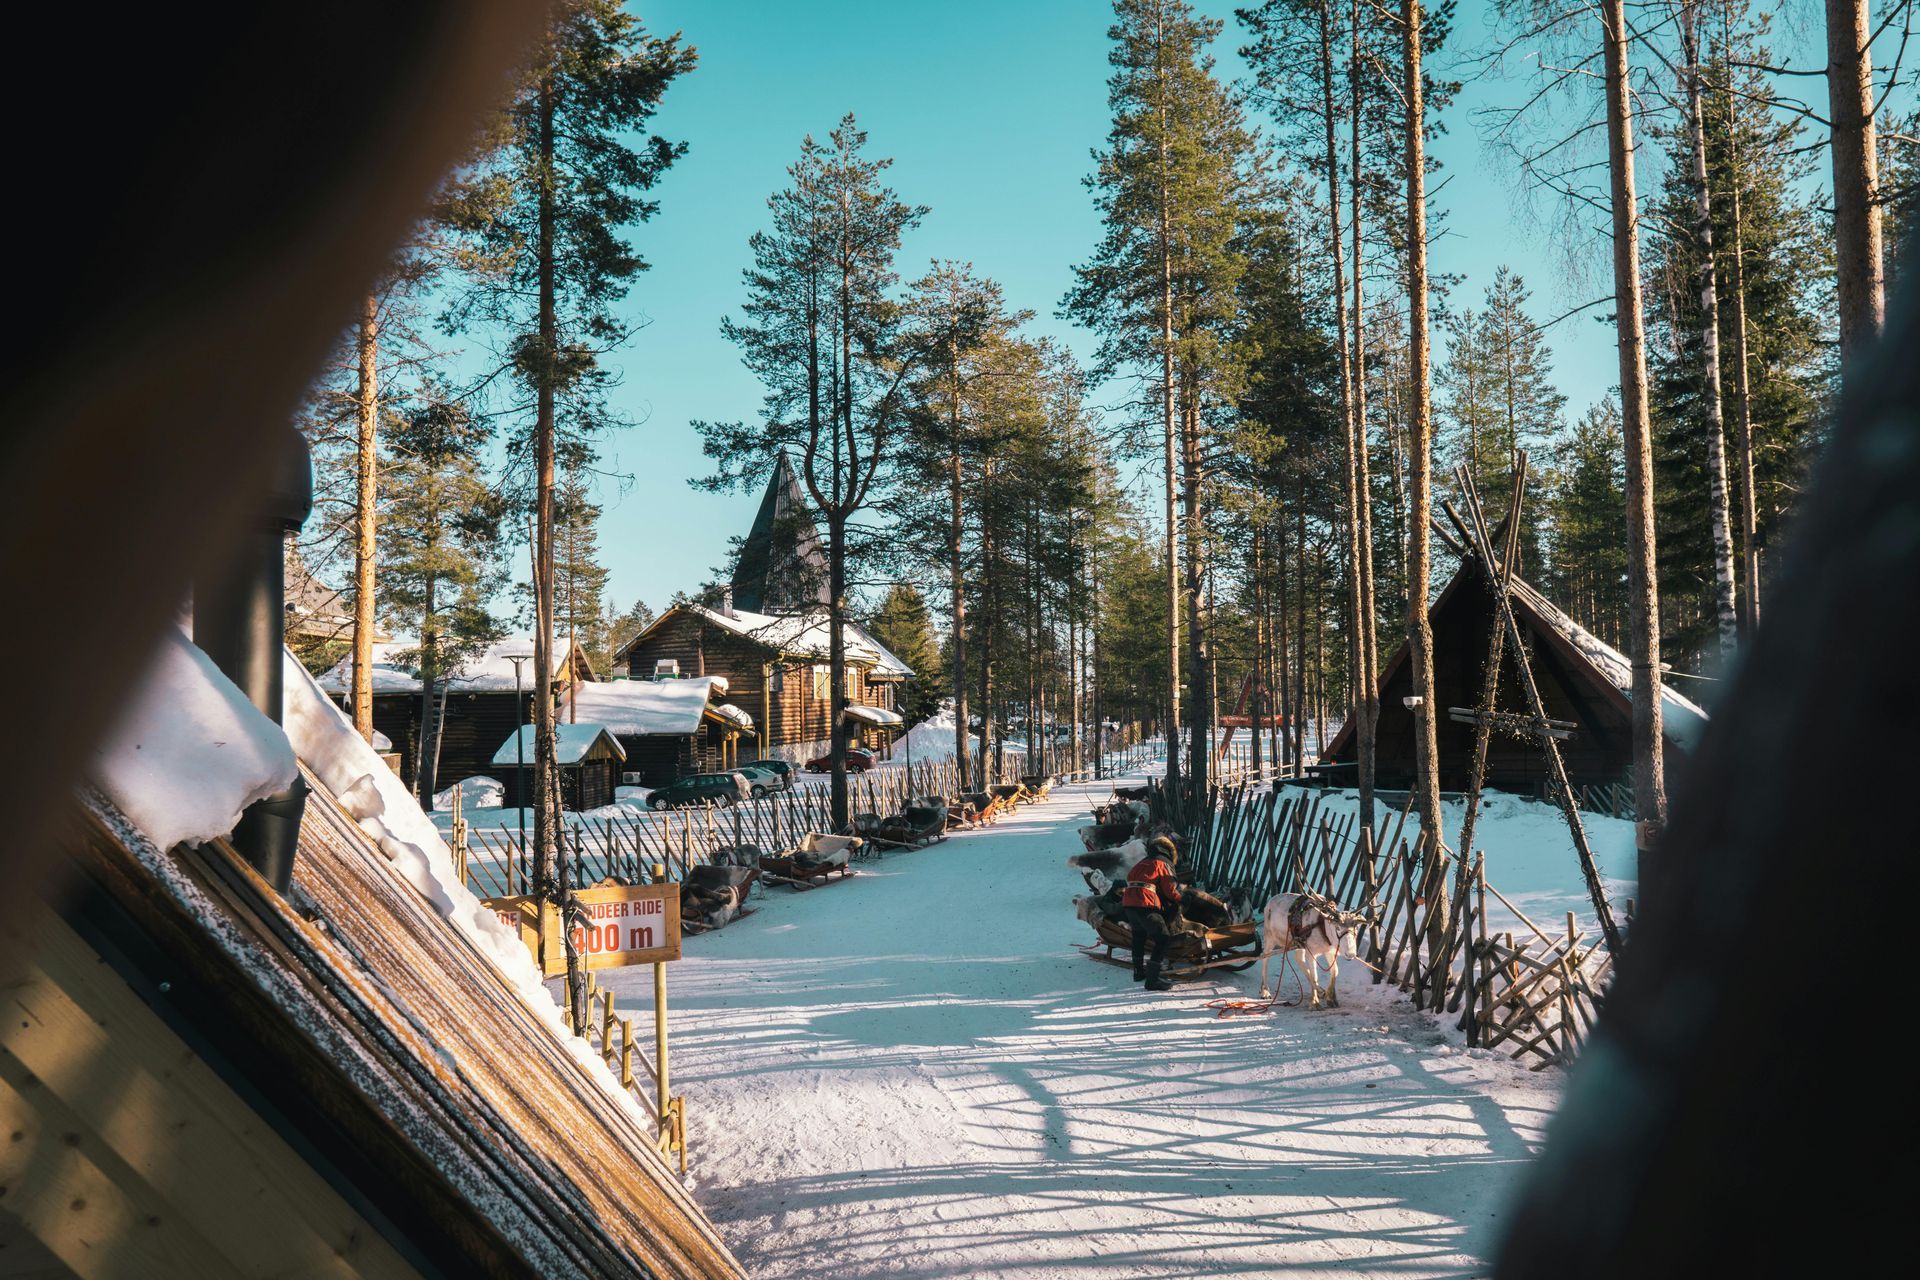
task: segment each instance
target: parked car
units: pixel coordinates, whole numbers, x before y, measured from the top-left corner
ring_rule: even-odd
[[[789,776],[778,773],[763,763],[751,763],[737,767],[733,772],[746,778],[752,798],[759,798],[772,792],[789,789],[792,784]]]
[[[795,767],[792,763],[782,760],[762,759],[748,762],[739,766],[739,771],[751,774],[756,771],[770,775],[772,780],[767,785],[767,791],[790,790],[792,786]]]
[[[863,772],[874,766],[876,760],[871,753],[863,749],[851,748],[846,752],[846,767],[851,772]],[[830,753],[808,761],[805,767],[810,773],[823,773],[831,771],[831,757]]]
[[[736,803],[741,797],[740,783],[733,772],[688,775],[653,791],[647,802],[652,809],[658,810],[711,803],[725,805]]]

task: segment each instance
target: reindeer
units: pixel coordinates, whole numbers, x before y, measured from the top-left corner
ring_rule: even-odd
[[[1345,912],[1330,900],[1310,890],[1300,894],[1278,893],[1269,900],[1263,913],[1260,998],[1273,999],[1268,980],[1268,962],[1277,954],[1284,961],[1295,951],[1305,952],[1305,963],[1295,962],[1307,979],[1310,1009],[1338,1007],[1336,986],[1340,958],[1357,959],[1357,934],[1374,920],[1369,913]],[[1318,981],[1318,963],[1323,957],[1328,965],[1328,979],[1324,1001]]]

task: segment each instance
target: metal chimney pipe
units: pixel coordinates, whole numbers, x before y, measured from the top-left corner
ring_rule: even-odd
[[[193,608],[194,641],[260,711],[277,724],[283,724],[284,674],[282,653],[286,615],[284,571],[286,538],[303,525],[312,508],[312,470],[305,438],[290,427],[285,429],[284,458],[260,522],[246,535],[225,573],[196,585]],[[286,790],[257,802],[243,814],[231,840],[235,848],[282,895],[289,888],[308,787],[298,776]]]

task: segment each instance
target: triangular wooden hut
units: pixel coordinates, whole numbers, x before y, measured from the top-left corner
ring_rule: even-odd
[[[1578,624],[1517,576],[1512,583],[1512,601],[1549,717],[1577,726],[1560,745],[1572,786],[1576,789],[1625,781],[1631,769],[1631,665],[1625,656]],[[1475,726],[1451,719],[1449,709],[1478,707],[1489,632],[1494,622],[1494,595],[1476,561],[1467,562],[1431,605],[1440,783],[1443,790],[1466,790],[1472,759]],[[1410,787],[1413,779],[1414,713],[1404,702],[1413,692],[1407,645],[1403,642],[1381,673],[1376,784],[1385,789]],[[1485,785],[1521,794],[1544,794],[1548,776],[1543,755],[1532,740],[1495,733],[1490,744]],[[1705,724],[1706,711],[1668,686],[1663,691],[1662,707],[1670,773],[1675,754],[1688,750]],[[1352,724],[1347,724],[1332,741],[1321,759],[1332,782],[1352,784],[1357,755]],[[1503,650],[1498,710],[1527,712],[1513,656]]]

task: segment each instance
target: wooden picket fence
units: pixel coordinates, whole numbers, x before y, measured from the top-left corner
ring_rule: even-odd
[[[710,805],[599,816],[568,814],[565,854],[572,859],[571,883],[588,886],[610,877],[630,883],[650,883],[653,865],[665,865],[669,881],[683,882],[691,868],[714,861],[717,854],[750,844],[772,854],[797,844],[808,831],[832,831],[830,785],[804,775],[791,790],[725,806]],[[468,827],[456,855],[468,886],[480,897],[500,897],[531,892],[531,822],[524,842],[518,828]],[[889,765],[849,777],[850,811],[854,816],[895,814],[916,796],[953,796],[959,791],[957,763],[951,756]],[[1164,758],[1164,741],[1130,742],[1108,753],[1101,766],[1106,777],[1135,775]],[[982,777],[976,753],[971,777]]]
[[[601,816],[567,815],[566,854],[573,859],[573,883],[586,886],[610,877],[629,883],[648,883],[652,865],[665,865],[670,881],[683,882],[691,868],[713,861],[717,852],[751,844],[770,854],[797,844],[808,831],[831,831],[831,794],[827,785],[805,780],[789,790],[725,806],[707,805]],[[957,790],[958,772],[952,757],[888,767],[849,777],[851,813],[894,814],[914,796],[950,794]],[[518,828],[472,828],[466,835],[465,879],[478,896],[495,897],[530,892],[531,824],[524,845]]]
[[[1464,866],[1446,850],[1428,859],[1425,838],[1406,839],[1407,809],[1386,812],[1373,833],[1358,832],[1357,814],[1323,812],[1328,792],[1301,788],[1241,787],[1214,788],[1204,804],[1185,803],[1155,786],[1152,801],[1156,818],[1186,835],[1189,849],[1183,859],[1199,885],[1220,896],[1245,889],[1260,906],[1275,893],[1314,890],[1347,909],[1372,913],[1361,952],[1377,982],[1394,983],[1420,1008],[1457,1015],[1470,1046],[1506,1051],[1514,1059],[1531,1058],[1535,1069],[1569,1061],[1590,1033],[1611,972],[1612,957],[1595,930],[1582,928],[1570,911],[1563,932],[1543,929],[1485,880],[1484,855],[1476,855]],[[1489,895],[1521,928],[1490,926]]]

